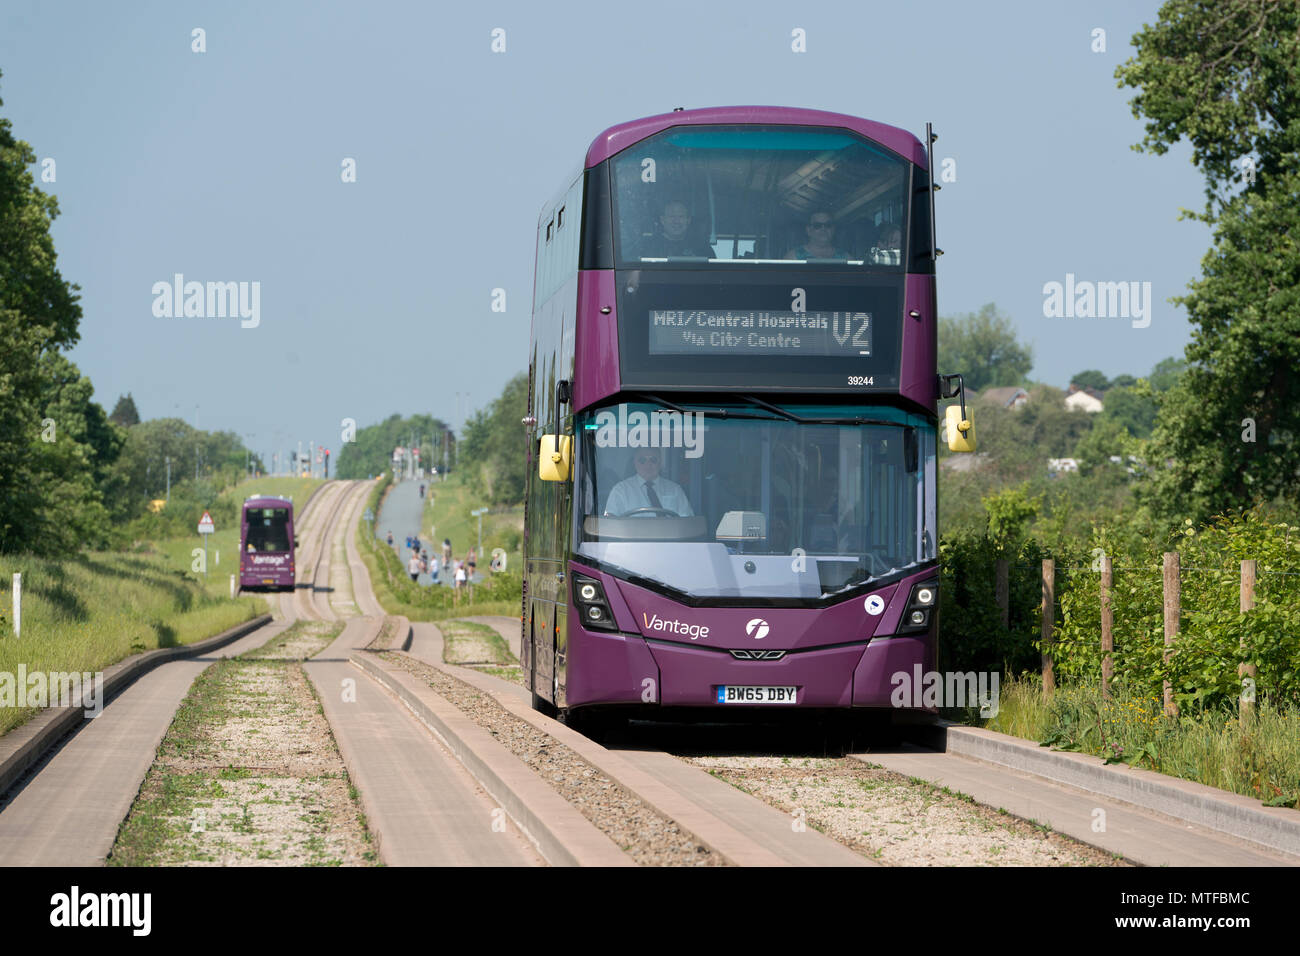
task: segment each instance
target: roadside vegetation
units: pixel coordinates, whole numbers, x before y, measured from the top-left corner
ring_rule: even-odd
[[[1211,227],[1214,239],[1185,295],[1172,301],[1186,309],[1193,337],[1182,356],[1162,361],[1143,379],[1085,369],[1071,381],[1102,396],[1101,412],[1065,411],[1062,393],[1028,381],[1025,351],[996,314],[940,326],[941,365],[973,369],[988,385],[1021,386],[1028,393],[1022,406],[975,407],[981,453],[959,470],[944,452],[941,485],[941,668],[1002,671],[1000,712],[987,726],[1055,746],[1130,763],[1257,798],[1269,805],[1300,808],[1300,419],[1300,304],[1297,300],[1300,169],[1300,41],[1295,0],[1261,6],[1243,0],[1172,0],[1132,38],[1135,55],[1115,70],[1119,86],[1133,88],[1132,113],[1146,125],[1138,150],[1159,156],[1184,143],[1205,179],[1206,206],[1183,215]],[[1102,695],[1101,570],[1103,556],[1113,564],[1114,668],[1109,700]],[[1165,647],[1162,556],[1179,554],[1181,601],[1172,652]],[[1040,645],[1043,558],[1056,561],[1051,648]],[[1001,559],[1009,568],[1008,624],[995,600],[995,568]],[[1256,561],[1253,608],[1241,611],[1242,561]],[[1044,650],[1053,657],[1056,687],[1046,695],[1038,673]],[[1174,705],[1167,714],[1162,692],[1168,680]]]
[[[411,581],[397,553],[384,542],[368,533],[367,522],[358,523],[357,544],[369,572],[376,599],[388,614],[402,615],[413,621],[435,621],[464,616],[487,615],[519,616],[522,596],[522,576],[516,566],[501,574],[491,574],[486,558],[479,558],[478,570],[486,576],[484,581],[464,590],[457,601],[453,587],[422,586]],[[392,482],[392,474],[385,474],[372,491],[367,507],[376,515],[380,514],[382,501]],[[490,551],[485,527],[484,547]],[[444,482],[434,485],[435,491],[445,487]],[[465,549],[458,549],[458,556],[463,556]]]
[[[0,673],[16,674],[21,666],[28,674],[53,671],[98,672],[138,652],[194,643],[266,612],[263,598],[247,596],[234,601],[206,592],[192,573],[160,553],[151,551],[138,553],[86,552],[58,559],[0,554],[0,578],[6,589],[3,617],[0,622]],[[21,637],[12,636],[11,584],[14,571],[23,573],[22,626]],[[36,715],[37,708],[0,707],[0,735]]]

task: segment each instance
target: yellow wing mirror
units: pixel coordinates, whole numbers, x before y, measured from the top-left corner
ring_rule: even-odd
[[[948,445],[951,452],[974,452],[976,448],[976,438],[975,429],[971,412],[967,409],[966,418],[963,419],[961,405],[953,404],[946,408],[945,417]]]
[[[572,436],[564,435],[542,435],[540,442],[540,449],[538,463],[540,481],[567,481],[570,476],[571,464]]]

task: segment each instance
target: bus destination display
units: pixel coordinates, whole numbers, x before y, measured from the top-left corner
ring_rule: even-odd
[[[872,356],[872,312],[802,312],[719,310],[650,310],[649,355],[692,355],[715,354],[742,355],[805,355],[815,357],[846,356]]]

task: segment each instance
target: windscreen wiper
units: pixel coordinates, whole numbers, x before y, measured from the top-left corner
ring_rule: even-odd
[[[800,424],[868,425],[881,425],[897,427],[910,427],[903,423],[886,420],[863,418],[822,418],[816,419],[799,416],[754,396],[742,395],[742,399],[772,412],[790,421]]]
[[[724,419],[746,419],[764,421],[771,421],[770,416],[749,414],[742,412],[730,411],[724,408],[718,408],[688,409],[657,396],[647,393],[637,393],[636,397],[661,406],[684,414],[688,414],[694,411],[707,417],[714,417]]]

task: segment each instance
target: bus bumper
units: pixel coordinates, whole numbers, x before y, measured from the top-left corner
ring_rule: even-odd
[[[591,632],[577,625],[570,628],[565,702],[571,707],[599,704],[658,704],[677,707],[728,707],[718,701],[718,687],[797,687],[795,706],[825,708],[891,708],[899,672],[911,677],[917,664],[928,670],[933,664],[928,641],[923,637],[880,637],[867,644],[854,644],[788,654],[778,661],[736,660],[725,650],[650,640],[634,635]]]

